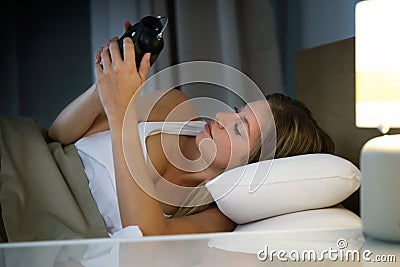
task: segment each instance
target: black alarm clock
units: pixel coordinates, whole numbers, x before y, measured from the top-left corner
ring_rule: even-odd
[[[138,22],[132,26],[119,38],[118,43],[122,58],[123,58],[123,39],[126,37],[130,37],[134,43],[136,63],[137,69],[139,69],[140,63],[145,53],[151,53],[150,60],[150,64],[151,66],[158,57],[164,46],[163,33],[166,27],[168,22],[168,18],[163,16],[145,16]],[[163,25],[162,20],[166,20]]]

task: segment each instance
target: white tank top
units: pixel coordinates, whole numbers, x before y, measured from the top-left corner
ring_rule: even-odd
[[[94,134],[80,139],[75,143],[75,145],[80,156],[88,179],[89,187],[92,195],[105,222],[108,233],[112,235],[122,229],[122,225],[118,205],[112,150],[111,135],[109,129],[108,131],[100,132]],[[147,161],[147,157],[146,138],[151,135],[162,133],[185,135],[194,136],[204,128],[205,121],[190,121],[188,122],[142,122],[138,124],[139,135],[145,160]]]

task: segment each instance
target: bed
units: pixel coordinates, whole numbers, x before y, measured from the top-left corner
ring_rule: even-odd
[[[361,231],[361,220],[358,214],[358,198],[357,194],[361,176],[358,169],[358,154],[363,143],[379,132],[355,129],[354,121],[354,37],[326,45],[299,51],[296,59],[297,97],[309,106],[321,124],[333,138],[336,144],[336,155],[314,155],[274,162],[275,170],[271,172],[273,188],[270,183],[244,202],[242,196],[248,188],[244,178],[228,197],[218,198],[217,204],[224,213],[238,223],[238,227],[231,233],[219,233],[188,235],[144,237],[133,239],[112,239],[103,237],[79,239],[75,237],[60,240],[6,243],[0,244],[0,266],[221,266],[257,266],[265,264],[265,248],[276,251],[286,249],[314,249],[317,253],[329,247],[338,247],[338,240],[346,242],[346,248],[359,250],[365,240]],[[207,188],[216,196],[231,174],[227,173],[209,184]],[[246,177],[264,166],[251,166],[245,169],[235,169],[231,171],[241,172]],[[295,172],[292,166],[303,166],[308,159],[310,165],[324,166],[321,173],[309,168],[297,168]],[[284,194],[273,195],[273,192],[284,192],[280,190],[286,190]],[[289,179],[283,180],[282,170]],[[262,195],[269,191],[267,199]],[[317,198],[308,192],[319,194]],[[279,265],[279,260],[270,263]],[[273,201],[275,205],[267,205]],[[258,208],[253,208],[256,202]],[[343,194],[343,187],[347,188]]]

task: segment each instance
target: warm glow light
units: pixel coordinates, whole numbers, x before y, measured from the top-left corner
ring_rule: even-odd
[[[366,0],[356,4],[355,40],[356,66],[356,127],[377,128],[400,127],[400,0]]]

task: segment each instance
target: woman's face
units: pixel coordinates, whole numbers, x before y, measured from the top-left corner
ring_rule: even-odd
[[[204,128],[196,137],[196,143],[204,160],[214,166],[224,170],[239,166],[247,163],[248,157],[250,153],[256,146],[260,139],[261,131],[265,126],[270,117],[269,107],[267,101],[261,99],[260,101],[252,102],[239,109],[238,112],[221,112],[216,114],[216,120],[206,124]]]

